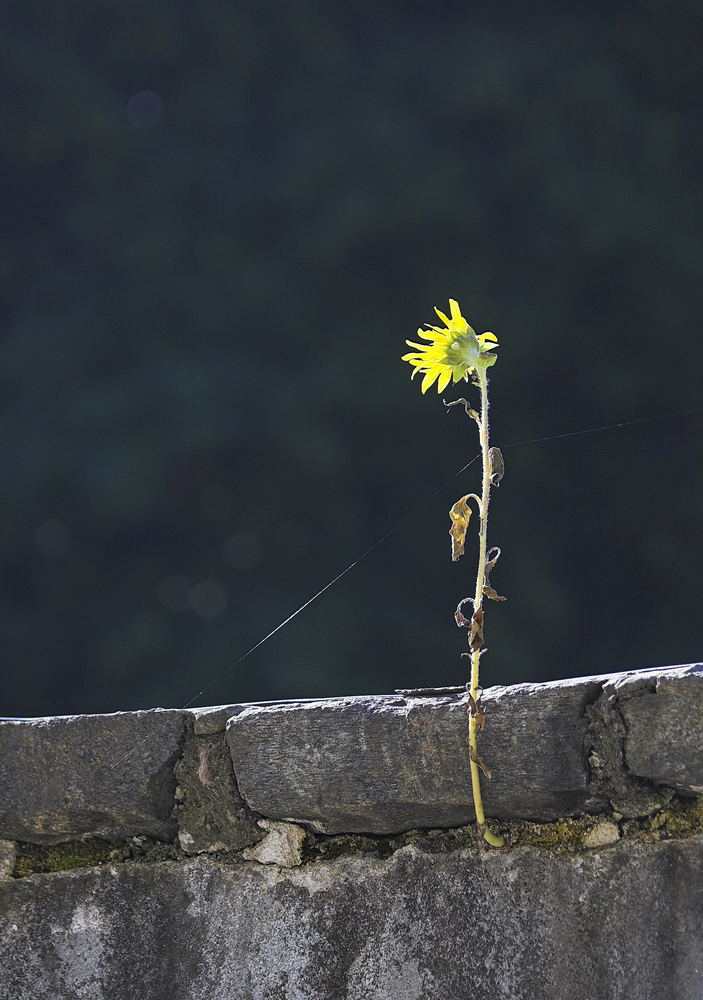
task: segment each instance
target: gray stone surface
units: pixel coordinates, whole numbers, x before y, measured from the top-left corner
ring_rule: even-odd
[[[189,735],[181,758],[176,767],[177,789],[178,839],[181,849],[189,854],[227,850],[237,850],[261,840],[264,834],[239,794],[235,781],[232,763],[223,732],[201,736]]]
[[[16,845],[14,841],[0,840],[0,881],[12,879],[15,866],[16,858]]]
[[[391,833],[416,827],[460,826],[472,817],[466,737],[468,727],[465,696],[436,694],[431,696],[358,697],[245,706],[227,722],[227,736],[240,790],[249,805],[264,816],[304,823],[320,833],[356,832]],[[492,779],[482,781],[487,816],[544,820],[612,807],[626,816],[646,815],[668,803],[675,791],[692,794],[703,789],[703,664],[489,689],[484,693],[487,727],[479,736],[479,752],[492,771]]]
[[[302,822],[321,833],[354,832],[390,833],[417,827],[460,826],[472,818],[467,740],[468,721],[465,697],[456,696],[339,698],[312,703],[248,707],[228,722],[227,735],[240,791],[252,809],[268,817]],[[483,781],[487,815],[546,820],[602,807],[605,801],[589,784],[586,707],[600,695],[601,682],[594,678],[548,684],[495,687],[485,691],[487,725],[480,737],[480,753],[494,773],[492,779]]]
[[[648,671],[636,676],[626,676],[608,681],[604,687],[604,696],[615,696],[625,725],[624,760],[629,772],[659,784],[674,787],[678,792],[703,793],[703,663],[666,671]]]
[[[188,710],[193,722],[193,732],[197,735],[211,735],[225,730],[228,719],[244,710],[244,704],[232,704],[224,706],[212,706]]]
[[[703,926],[700,896],[703,862],[703,837],[649,844],[625,842],[584,854],[560,857],[532,847],[503,852],[425,854],[409,845],[385,860],[349,856],[287,870],[255,863],[228,865],[207,855],[183,863],[133,864],[32,877],[0,885],[0,993],[17,1000],[428,1000],[699,1000],[703,992]]]
[[[604,676],[601,696],[587,708],[591,749],[589,756],[594,785],[608,800],[613,808],[625,816],[640,816],[653,812],[666,804],[675,792],[693,795],[703,789],[703,664]]]
[[[224,731],[229,718],[241,713],[244,709],[254,706],[300,705],[319,701],[319,699],[280,699],[274,700],[246,703],[235,703],[227,705],[201,707],[187,710],[193,721],[193,730],[196,735],[207,735]],[[393,697],[384,695],[377,695],[376,698]]]
[[[53,843],[89,834],[110,838],[144,835],[169,840],[175,835],[174,801],[175,781],[173,770],[185,737],[185,713],[178,710],[158,710],[0,722],[0,838],[38,843]]]

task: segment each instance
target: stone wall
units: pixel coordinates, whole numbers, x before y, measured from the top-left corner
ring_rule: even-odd
[[[0,721],[0,995],[17,1000],[396,1000],[542,1000],[701,1000],[703,987],[703,664],[488,689],[481,753],[494,774],[484,785],[487,813],[509,846],[497,851],[478,844],[471,821],[465,692],[451,689],[390,695],[39,719]]]

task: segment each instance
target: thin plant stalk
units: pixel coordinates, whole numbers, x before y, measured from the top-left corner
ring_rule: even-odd
[[[471,379],[479,386],[481,395],[481,416],[463,399],[448,402],[445,406],[464,405],[467,415],[478,422],[483,464],[483,482],[481,498],[471,492],[455,503],[449,513],[451,518],[452,560],[456,561],[464,552],[466,533],[471,516],[468,501],[472,499],[479,505],[479,554],[473,612],[470,621],[464,614],[462,608],[469,599],[461,601],[455,613],[457,626],[469,628],[469,655],[471,659],[471,675],[469,685],[469,729],[468,744],[473,798],[479,834],[492,847],[503,847],[505,841],[487,828],[481,792],[480,770],[490,777],[490,773],[478,754],[478,729],[483,727],[485,717],[479,696],[479,665],[483,644],[483,597],[487,596],[496,601],[506,600],[495,592],[487,577],[500,554],[500,549],[489,561],[487,546],[487,524],[491,485],[498,485],[503,475],[503,460],[498,448],[489,449],[488,384],[487,369],[495,364],[497,357],[493,352],[499,345],[497,337],[491,332],[477,334],[462,314],[458,301],[449,299],[450,316],[435,307],[435,311],[444,326],[427,324],[418,330],[418,337],[429,343],[406,342],[413,350],[401,358],[413,367],[412,377],[421,372],[423,376],[420,390],[424,393],[435,384],[440,395],[448,385]]]
[[[474,606],[474,613],[482,607],[487,557],[487,530],[491,480],[491,465],[489,453],[488,388],[488,377],[485,367],[478,367],[477,372],[481,396],[481,409],[479,427],[483,469],[482,492],[480,510],[479,549]],[[481,789],[478,750],[478,713],[472,709],[469,714],[469,733],[470,765],[474,806],[479,833],[490,846],[501,847],[506,843],[503,838],[492,833],[488,828],[486,822]],[[476,706],[479,696],[479,669],[481,650],[477,649],[471,653],[470,705]]]

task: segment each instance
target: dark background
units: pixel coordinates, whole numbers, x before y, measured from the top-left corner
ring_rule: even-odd
[[[333,587],[221,680],[224,670],[459,470],[477,450],[474,424],[410,382],[404,340],[455,296],[478,331],[495,330],[503,346],[492,373],[492,443],[500,445],[703,406],[701,130],[703,6],[699,3],[473,4],[261,2],[24,2],[2,13],[1,381],[3,714],[31,715],[384,691],[400,686],[462,683],[465,636],[452,622],[457,601],[473,590],[476,542],[457,565],[450,562],[448,507],[480,483],[476,462]],[[506,449],[506,479],[493,498],[489,541],[504,549],[492,582],[510,601],[488,607],[483,684],[529,681],[700,659],[701,414]]]

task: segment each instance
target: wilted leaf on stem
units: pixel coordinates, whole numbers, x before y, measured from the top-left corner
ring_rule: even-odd
[[[480,426],[480,415],[476,410],[472,408],[470,404],[464,397],[449,402],[443,401],[445,407],[449,408],[459,404],[463,404],[467,415],[476,421]]]
[[[452,523],[449,533],[452,540],[452,561],[456,561],[464,554],[465,538],[472,512],[467,502],[471,498],[475,499],[480,509],[480,499],[473,493],[463,497],[454,504],[449,513]]]
[[[481,757],[470,747],[470,758],[480,769],[486,778],[490,779],[493,776],[491,771]]]
[[[473,599],[468,597],[460,601],[455,612],[455,620],[458,627],[469,627],[471,624],[471,619],[466,617],[463,610],[464,607],[469,605],[473,606]]]
[[[469,692],[468,698],[469,700],[469,715],[476,718],[478,728],[483,731],[485,727],[485,721],[486,719],[484,705],[480,697],[475,700]]]
[[[501,551],[497,546],[490,549],[488,553],[488,560],[485,567],[484,576],[483,594],[490,599],[496,601],[506,601],[507,598],[498,594],[490,584],[489,575],[500,557]]]
[[[502,453],[498,447],[491,447],[489,450],[490,480],[491,486],[499,486],[504,474],[505,468]]]
[[[469,649],[473,653],[481,649],[484,640],[483,631],[483,626],[484,618],[482,609],[478,608],[474,612],[471,618],[469,640]]]

